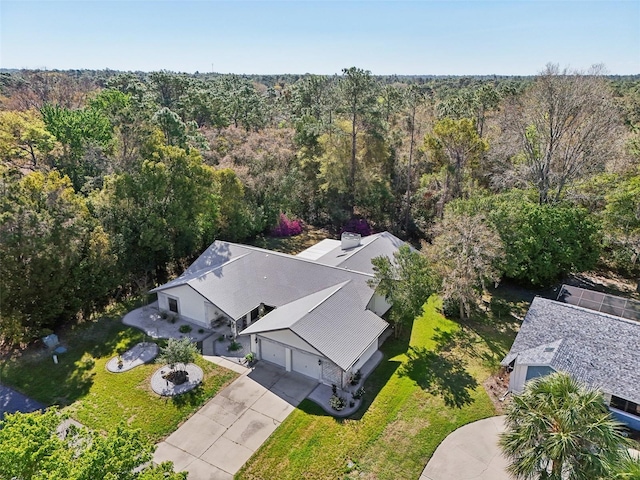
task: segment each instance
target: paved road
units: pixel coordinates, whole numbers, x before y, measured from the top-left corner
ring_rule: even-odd
[[[164,441],[158,445],[154,457],[154,462],[173,461],[175,470],[189,472],[189,480],[230,480],[234,475],[280,424],[313,389],[318,384],[313,379],[294,373],[287,373],[282,369],[259,361],[254,370],[245,373],[219,393]]]
[[[506,471],[507,462],[502,455],[498,443],[499,434],[505,430],[503,416],[484,419],[464,426],[451,433],[438,447],[418,480],[510,480],[511,476]]]
[[[45,406],[26,396],[6,386],[0,385],[0,420],[4,415],[6,413],[10,413],[21,412],[26,413],[45,408]]]

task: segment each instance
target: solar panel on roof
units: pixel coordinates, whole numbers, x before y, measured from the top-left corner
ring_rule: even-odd
[[[631,320],[640,321],[640,302],[633,300],[602,293],[567,285],[563,285],[558,295],[557,300],[566,303]]]

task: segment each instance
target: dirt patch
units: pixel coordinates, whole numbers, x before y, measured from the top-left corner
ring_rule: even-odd
[[[498,414],[503,414],[505,405],[509,402],[510,396],[503,397],[508,390],[509,384],[509,375],[503,368],[501,371],[489,377],[483,384],[484,387]]]
[[[587,272],[585,273],[576,274],[565,280],[565,283],[583,288],[594,290],[609,294],[638,299],[640,299],[640,293],[637,292],[638,284],[631,280],[620,276],[612,272]]]

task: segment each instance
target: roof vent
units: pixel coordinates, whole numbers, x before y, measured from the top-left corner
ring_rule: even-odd
[[[345,250],[357,247],[360,245],[361,235],[356,233],[346,232],[341,233],[341,250]]]

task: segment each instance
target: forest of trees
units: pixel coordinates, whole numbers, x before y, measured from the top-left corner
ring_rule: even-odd
[[[336,232],[353,219],[365,220],[376,231],[388,230],[416,244],[424,241],[448,290],[442,293],[460,306],[460,315],[468,314],[468,294],[485,282],[506,278],[526,285],[547,286],[568,272],[602,268],[636,279],[640,272],[640,77],[607,77],[600,66],[586,72],[566,71],[549,64],[537,77],[378,77],[354,66],[335,76],[266,76],[88,71],[13,71],[0,73],[0,343],[23,343],[70,320],[86,318],[112,300],[134,293],[142,293],[178,272],[215,239],[241,242],[271,230],[282,214]]]

